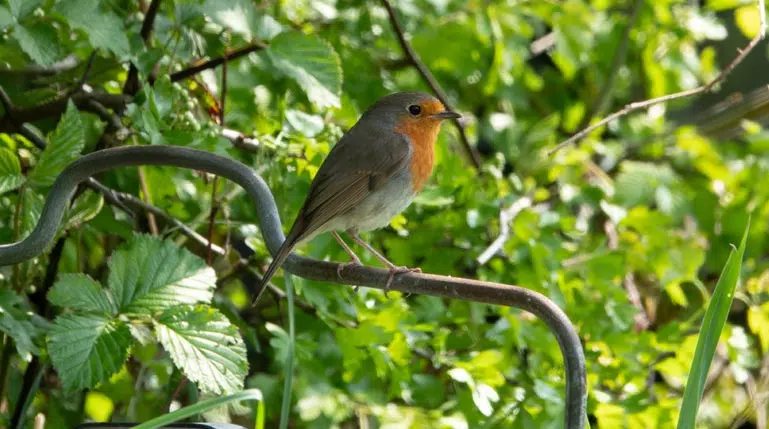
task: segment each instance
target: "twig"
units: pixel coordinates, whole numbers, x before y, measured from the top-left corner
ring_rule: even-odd
[[[665,102],[688,97],[702,93],[710,92],[717,84],[726,79],[736,66],[740,64],[744,59],[758,44],[765,36],[767,29],[764,0],[757,0],[760,18],[760,28],[759,32],[738,54],[730,64],[726,66],[717,77],[708,83],[692,89],[647,100],[631,103],[594,124],[575,134],[566,140],[560,143],[547,154],[551,155],[563,148],[582,139],[593,131],[616,119],[636,110]]]
[[[382,0],[382,4],[386,9],[388,13],[392,27],[395,32],[402,49],[410,62],[418,71],[424,80],[447,109],[451,109],[448,98],[430,71],[424,64],[406,39],[404,31],[398,19],[395,11],[389,0]],[[453,122],[459,133],[463,148],[477,170],[481,167],[480,157],[475,149],[470,143],[463,123],[454,118]]]
[[[149,46],[151,32],[157,12],[159,8],[160,0],[152,0],[145,14],[141,29],[140,34],[145,44]],[[138,70],[132,62],[123,88],[123,94],[135,95],[139,89],[138,74]]]
[[[210,266],[212,263],[212,256],[211,247],[213,240],[215,221],[218,210],[218,205],[216,200],[217,196],[218,176],[214,176],[212,183],[211,198],[211,205],[209,214],[208,233],[207,263]]]
[[[181,233],[207,248],[209,244],[208,240],[204,237],[178,219],[172,216],[158,207],[148,203],[130,194],[121,192],[108,187],[93,179],[86,182],[86,186],[104,195],[106,201],[111,204],[120,208],[130,214],[131,210],[123,203],[126,203],[151,213],[160,218],[170,223],[180,230]],[[226,250],[215,244],[211,244],[210,247],[214,253],[221,255],[226,255]]]
[[[22,75],[34,77],[43,77],[56,75],[71,70],[77,67],[79,63],[78,58],[74,55],[70,55],[48,67],[43,67],[36,65],[31,65],[19,70],[0,68],[0,74],[17,75]]]
[[[211,200],[211,205],[209,217],[208,234],[208,238],[209,246],[207,250],[207,263],[210,267],[212,263],[212,258],[211,245],[213,241],[213,237],[216,217],[218,210],[217,194],[218,180],[218,176],[214,176],[212,183]],[[221,93],[220,102],[219,116],[218,118],[220,126],[224,127],[225,123],[225,106],[227,91],[227,80],[228,62],[225,55],[222,65]]]
[[[260,145],[259,141],[257,139],[245,136],[244,134],[236,130],[226,128],[222,128],[221,132],[222,136],[230,140],[234,146],[240,149],[250,152],[256,152]]]
[[[532,200],[530,197],[526,196],[516,200],[513,204],[500,212],[499,216],[500,232],[499,236],[495,239],[489,247],[476,258],[477,262],[481,265],[486,264],[503,246],[508,239],[510,234],[510,228],[509,223],[523,210],[531,206]]]
[[[44,104],[25,109],[20,109],[12,106],[13,114],[10,118],[7,113],[0,120],[0,132],[21,132],[21,128],[30,126],[25,122],[45,119],[61,115],[65,110],[68,97],[64,96],[50,101]],[[120,94],[92,93],[79,92],[71,97],[76,106],[81,109],[93,112],[100,116],[106,112],[97,110],[99,108],[120,110],[132,101],[132,97]],[[260,145],[258,140],[247,136],[236,130],[225,128],[221,130],[222,136],[230,140],[235,147],[251,152],[257,151]],[[3,104],[3,96],[10,101],[0,85],[0,104]],[[94,101],[101,107],[97,107],[89,101]],[[44,144],[38,147],[42,148],[46,145]]]
[[[118,131],[124,129],[121,121],[119,117],[111,112],[99,102],[94,100],[88,100],[86,104],[90,111],[97,114],[100,118],[106,122],[113,130]]]
[[[65,110],[68,100],[71,100],[78,108],[89,110],[88,100],[93,100],[107,108],[118,109],[125,107],[133,98],[126,95],[116,94],[79,92],[70,96],[67,94],[43,104],[38,105],[28,108],[13,108],[12,115],[7,114],[0,119],[0,132],[13,131],[17,129],[17,124],[60,116]]]
[[[93,50],[86,64],[83,74],[77,84],[72,88],[71,93],[75,93],[81,90],[86,83],[93,65],[93,63],[97,54],[97,50]]]
[[[141,191],[143,197],[149,205],[151,203],[151,195],[147,183],[146,177],[144,172],[144,168],[140,166],[138,169],[138,178]],[[151,234],[155,236],[159,235],[157,224],[154,215],[151,211],[147,211],[147,216],[148,226]]]
[[[0,85],[0,103],[3,107],[5,111],[6,116],[13,118],[15,117],[15,110],[12,102],[7,94]]]
[[[177,386],[170,397],[167,409],[171,412],[170,408],[173,403],[181,392],[182,388],[186,385],[187,381],[188,380],[186,376],[182,375],[182,377]]]
[[[89,178],[85,183],[86,186],[102,194],[108,203],[119,208],[127,213],[133,215],[132,211],[123,203],[125,202],[142,209],[171,223],[180,230],[183,234],[196,241],[202,245],[208,247],[209,243],[205,238],[179,220],[170,215],[161,209],[138,198],[130,194],[120,192],[104,185],[95,179]],[[34,144],[40,149],[45,149],[46,145],[45,141],[30,128],[28,124],[24,124],[20,129],[20,133]],[[212,244],[211,249],[216,253],[222,255],[226,254],[225,250],[219,246]]]
[[[217,67],[226,61],[231,61],[254,52],[268,48],[266,43],[260,42],[255,42],[237,50],[229,52],[223,56],[206,61],[197,63],[183,70],[171,74],[169,79],[173,82],[180,81],[200,73],[201,71]]]
[[[636,332],[645,330],[652,324],[643,305],[639,291],[636,285],[634,273],[631,271],[625,274],[623,285],[628,295],[628,299],[638,312],[634,315],[634,328]],[[604,224],[604,230],[606,234],[608,243],[607,247],[612,251],[616,251],[619,246],[619,238],[616,226],[612,221],[608,220]]]

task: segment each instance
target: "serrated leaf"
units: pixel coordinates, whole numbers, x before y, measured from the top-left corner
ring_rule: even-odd
[[[121,312],[130,313],[144,313],[162,310],[178,304],[210,303],[217,278],[213,269],[207,266],[204,261],[187,250],[179,247],[169,240],[161,240],[155,237],[137,234],[129,244],[113,254],[109,263],[110,271],[108,282],[109,287]]]
[[[34,338],[41,333],[39,328],[32,322],[30,313],[27,309],[22,307],[24,302],[22,298],[9,289],[0,289],[0,331],[9,336],[13,341],[20,357],[26,361],[30,360],[32,354],[38,355],[41,352],[34,342]]]
[[[43,66],[49,66],[53,64],[62,56],[62,52],[60,48],[59,41],[54,28],[44,23],[39,22],[30,25],[22,26],[17,26],[14,30],[13,35],[18,42],[23,51],[36,63]]]
[[[57,4],[55,10],[66,17],[70,25],[83,31],[87,34],[91,45],[95,48],[102,48],[113,52],[120,58],[127,56],[130,52],[130,47],[123,21],[114,13],[100,9],[98,0],[64,0]]]
[[[71,390],[94,387],[117,373],[127,358],[131,339],[129,329],[122,321],[93,314],[79,315],[66,313],[55,320],[49,332],[48,352],[65,388]]]
[[[16,189],[24,183],[25,178],[21,173],[21,168],[19,160],[16,154],[10,150],[5,148],[0,148],[0,194]]]
[[[84,146],[84,138],[82,125],[78,111],[70,99],[64,113],[51,136],[48,145],[43,152],[35,168],[30,175],[30,183],[36,186],[50,186],[62,170],[79,156]]]
[[[202,391],[217,394],[226,394],[242,389],[244,380],[248,370],[245,347],[236,327],[232,325],[226,317],[217,310],[206,306],[179,306],[166,310],[155,322],[156,336],[176,364],[190,380],[196,383]]]
[[[306,93],[309,99],[320,107],[339,107],[342,78],[341,62],[338,55],[328,43],[318,37],[305,35],[295,31],[279,33],[270,43],[268,53],[274,64],[282,73],[295,80]]]
[[[78,197],[67,212],[64,224],[65,229],[78,226],[94,218],[102,209],[104,201],[102,194],[87,189],[83,194]]]
[[[48,300],[54,305],[67,308],[91,312],[103,313],[113,315],[117,313],[117,306],[110,300],[110,296],[102,287],[100,283],[85,274],[79,273],[70,273],[66,274],[62,274],[59,279],[48,293]]]

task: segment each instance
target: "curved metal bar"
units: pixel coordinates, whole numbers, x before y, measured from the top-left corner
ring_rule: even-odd
[[[119,167],[146,165],[174,166],[204,171],[225,177],[237,183],[245,189],[255,204],[260,226],[269,251],[274,254],[285,238],[273,195],[265,182],[249,167],[237,161],[203,151],[173,146],[138,146],[102,150],[84,156],[71,164],[58,176],[47,198],[39,221],[32,233],[23,240],[15,243],[0,245],[0,265],[16,264],[41,254],[54,237],[68,202],[75,192],[77,185],[95,174]],[[395,276],[390,288],[404,292],[446,297],[521,308],[534,314],[544,321],[555,334],[563,355],[566,373],[565,427],[569,429],[583,429],[586,419],[586,402],[587,398],[584,354],[578,335],[567,317],[559,307],[539,293],[519,287],[467,279],[425,274],[409,273]],[[296,275],[309,279],[371,287],[383,289],[388,277],[388,270],[368,267],[350,266],[345,268],[342,279],[337,274],[337,263],[316,260],[291,254],[283,268]]]

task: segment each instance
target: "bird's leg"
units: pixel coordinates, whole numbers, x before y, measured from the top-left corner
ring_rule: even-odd
[[[338,265],[337,269],[337,273],[340,279],[342,278],[342,272],[346,267],[351,266],[359,266],[363,265],[359,258],[353,251],[345,242],[337,232],[333,231],[331,233],[341,246],[347,254],[351,257],[351,261],[346,263],[342,263]]]
[[[391,262],[383,255],[359,237],[357,233],[348,231],[347,234],[357,243],[363,247],[389,268],[389,276],[385,286],[385,290],[389,290],[391,284],[395,274],[411,272],[416,272],[421,273],[421,268],[415,268],[401,267],[397,266]]]

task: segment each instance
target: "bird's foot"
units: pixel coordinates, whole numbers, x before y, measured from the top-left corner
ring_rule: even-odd
[[[342,279],[343,278],[342,273],[347,267],[354,266],[361,266],[363,265],[360,260],[357,258],[345,263],[340,263],[337,267],[337,274],[340,279]]]
[[[389,267],[389,275],[385,285],[385,290],[387,293],[390,289],[391,284],[396,274],[409,273],[409,272],[420,273],[422,272],[421,268],[415,268],[403,267],[405,266],[399,267],[394,265]]]

